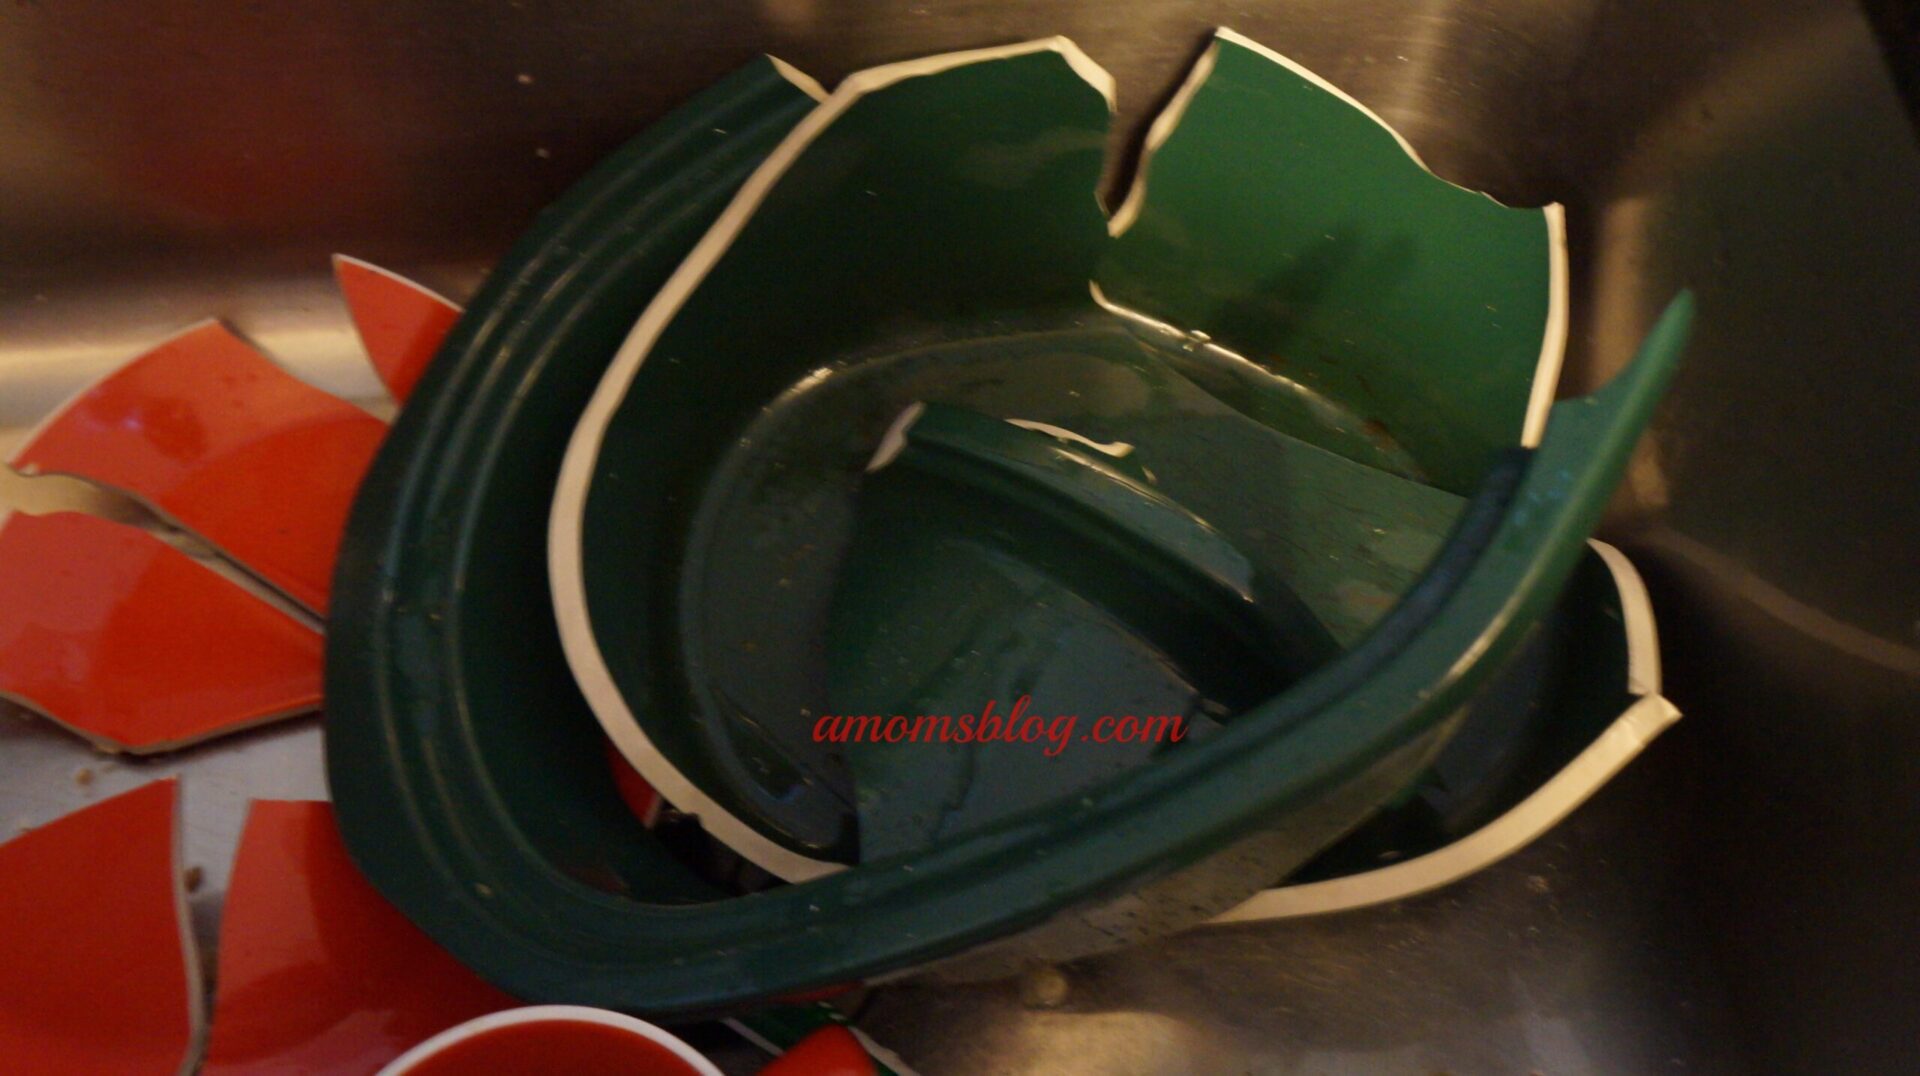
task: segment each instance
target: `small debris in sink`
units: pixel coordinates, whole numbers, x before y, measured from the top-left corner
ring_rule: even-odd
[[[183,873],[182,880],[185,891],[189,893],[194,893],[198,892],[204,880],[204,872],[201,866],[196,865],[188,867]]]

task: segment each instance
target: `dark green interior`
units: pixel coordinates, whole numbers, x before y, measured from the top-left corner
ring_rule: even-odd
[[[979,530],[993,505],[968,507],[932,489],[863,493],[862,467],[901,408],[926,400],[1047,424],[1138,447],[1146,483],[1219,530],[1258,567],[1272,594],[1294,591],[1343,646],[1364,636],[1424,570],[1471,490],[1499,448],[1517,442],[1547,316],[1548,242],[1544,214],[1506,208],[1426,174],[1390,134],[1348,104],[1279,65],[1223,40],[1209,79],[1152,162],[1149,195],[1133,230],[1112,241],[1095,198],[1108,122],[1107,103],[1060,54],[1044,49],[905,79],[854,99],[786,167],[653,341],[604,429],[580,519],[581,588],[596,648],[630,713],[667,764],[752,828],[791,850],[840,863],[902,850],[878,835],[895,791],[920,791],[983,768],[974,751],[898,751],[883,786],[862,786],[840,750],[813,738],[819,715],[962,708],[1027,683],[1056,714],[1104,703],[1077,670],[1106,669],[1104,707],[1136,701],[1194,718],[1235,712],[1281,691],[1308,666],[1287,655],[1314,648],[1325,631],[1292,617],[1303,635],[1271,648],[1186,646],[1241,666],[1237,677],[1193,669],[1140,635],[1147,620],[1110,617],[1127,573],[1062,578],[961,555],[940,571],[955,528]],[[854,620],[892,621],[903,601],[957,649],[922,689],[897,690],[860,670],[918,661]],[[1055,653],[1047,643],[970,664],[953,616],[974,607],[1021,636],[1076,637]],[[1147,313],[1219,334],[1170,334],[1096,304],[1087,282]],[[1098,552],[1068,530],[1024,549],[1065,563]],[[1017,787],[1077,791],[1062,780],[995,766]],[[920,548],[927,571],[913,582],[882,562]]]
[[[817,642],[845,530],[848,487],[902,401],[869,389],[841,390],[845,371],[924,342],[995,335],[996,325],[1090,308],[1086,281],[1104,232],[1095,190],[1109,117],[1103,98],[1053,53],[1038,53],[907,80],[857,101],[807,147],[655,343],[606,429],[580,523],[584,588],[594,639],[609,672],[650,739],[689,779],[769,836],[816,858],[853,859],[856,845],[850,789],[834,759],[808,736],[826,703]],[[850,411],[769,444],[755,421],[808,393],[833,393]]]
[[[1547,221],[1541,212],[1516,210],[1432,177],[1382,125],[1309,80],[1240,44],[1221,39],[1213,46],[1214,70],[1146,166],[1146,197],[1136,222],[1108,246],[1095,275],[1109,299],[1185,330],[1203,330],[1253,363],[1271,366],[1295,387],[1293,415],[1269,405],[1280,427],[1358,461],[1395,470],[1457,494],[1471,493],[1494,454],[1519,441],[1550,304]],[[1316,401],[1334,401],[1360,425],[1297,421],[1323,410]]]
[[[600,734],[572,686],[547,614],[543,546],[546,501],[570,423],[641,306],[768,147],[813,104],[761,64],[710,90],[618,154],[548,212],[499,266],[416,391],[365,482],[342,548],[328,648],[328,778],[349,850],[378,888],[455,955],[519,996],[666,1014],[706,1012],[900,969],[1032,926],[1066,909],[1111,897],[1221,850],[1278,819],[1296,817],[1285,846],[1297,864],[1362,817],[1299,812],[1345,787],[1400,787],[1422,767],[1446,720],[1552,604],[1676,361],[1690,309],[1683,303],[1658,327],[1636,363],[1599,395],[1561,405],[1541,449],[1496,466],[1428,572],[1365,640],[1279,698],[1250,710],[1206,744],[1085,794],[1069,809],[1009,820],[934,850],[743,898],[720,900],[625,813],[605,772]]]

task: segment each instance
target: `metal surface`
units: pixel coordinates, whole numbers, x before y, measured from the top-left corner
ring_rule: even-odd
[[[964,988],[905,987],[881,992],[863,1015],[864,1026],[932,1074],[1048,1073],[1063,1076],[1181,1073],[1302,1073],[1361,1076],[1383,1073],[1729,1073],[1747,1069],[1719,981],[1698,950],[1699,924],[1673,891],[1681,868],[1674,850],[1646,837],[1658,831],[1660,786],[1678,776],[1659,764],[1635,767],[1557,830],[1518,856],[1447,889],[1385,908],[1279,925],[1212,928],[1066,967],[1061,982],[1044,973],[1019,982]]]
[[[540,205],[614,144],[756,50],[772,51],[829,82],[856,67],[930,51],[1067,32],[1118,77],[1126,132],[1168,92],[1209,25],[1224,22],[1309,64],[1398,125],[1439,173],[1515,202],[1566,202],[1575,281],[1568,392],[1616,370],[1673,286],[1694,285],[1701,301],[1691,360],[1631,476],[1608,532],[1641,562],[1661,617],[1671,695],[1689,716],[1616,786],[1515,862],[1394,909],[1196,936],[1066,969],[1066,1001],[1052,1009],[1021,1006],[1014,988],[881,990],[866,1022],[927,1072],[1888,1072],[1910,1069],[1920,1006],[1912,909],[1920,903],[1920,484],[1920,274],[1920,155],[1865,18],[1842,0],[1387,0],[1266,3],[911,0],[369,4],[27,0],[0,12],[0,428],[30,424],[68,389],[190,321],[217,314],[319,384],[355,395],[375,392],[324,266],[336,248],[390,264],[458,297]],[[145,775],[186,769],[189,860],[206,870],[197,923],[207,938],[244,796],[319,794],[313,721],[154,762],[110,766],[42,724],[0,723],[0,821],[36,823]]]

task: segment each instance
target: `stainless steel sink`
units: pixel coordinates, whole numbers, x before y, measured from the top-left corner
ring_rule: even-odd
[[[335,249],[371,258],[463,296],[534,211],[612,146],[753,52],[770,51],[829,82],[854,68],[921,53],[1066,32],[1120,79],[1124,148],[1215,24],[1229,24],[1319,70],[1400,127],[1439,173],[1514,202],[1566,203],[1576,284],[1568,392],[1595,385],[1620,366],[1661,302],[1682,284],[1700,296],[1696,344],[1661,419],[1643,445],[1606,530],[1647,573],[1661,620],[1670,694],[1689,716],[1617,783],[1528,852],[1464,883],[1403,904],[1329,919],[1205,931],[1062,969],[1059,978],[968,988],[905,986],[874,991],[862,1022],[926,1073],[1598,1073],[1911,1071],[1920,1001],[1920,541],[1920,150],[1870,19],[1841,0],[1288,0],[1284,2],[879,0],[284,3],[18,0],[0,9],[0,428],[18,432],[78,384],[189,321],[219,315],[306,377],[351,396],[376,392],[326,270]],[[188,772],[189,859],[206,869],[196,923],[209,943],[245,796],[321,795],[312,720],[154,762],[107,764],[40,723],[0,722],[0,823],[34,823],[159,773]],[[42,496],[44,486],[0,482],[0,501]]]

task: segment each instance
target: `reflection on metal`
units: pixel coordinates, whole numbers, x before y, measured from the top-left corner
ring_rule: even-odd
[[[1920,699],[1920,648],[1866,631],[1823,610],[1799,600],[1712,547],[1672,530],[1645,536],[1641,547],[1680,559],[1713,583],[1722,593],[1777,621],[1781,629],[1805,640],[1808,645],[1872,665],[1915,682],[1916,699]]]

